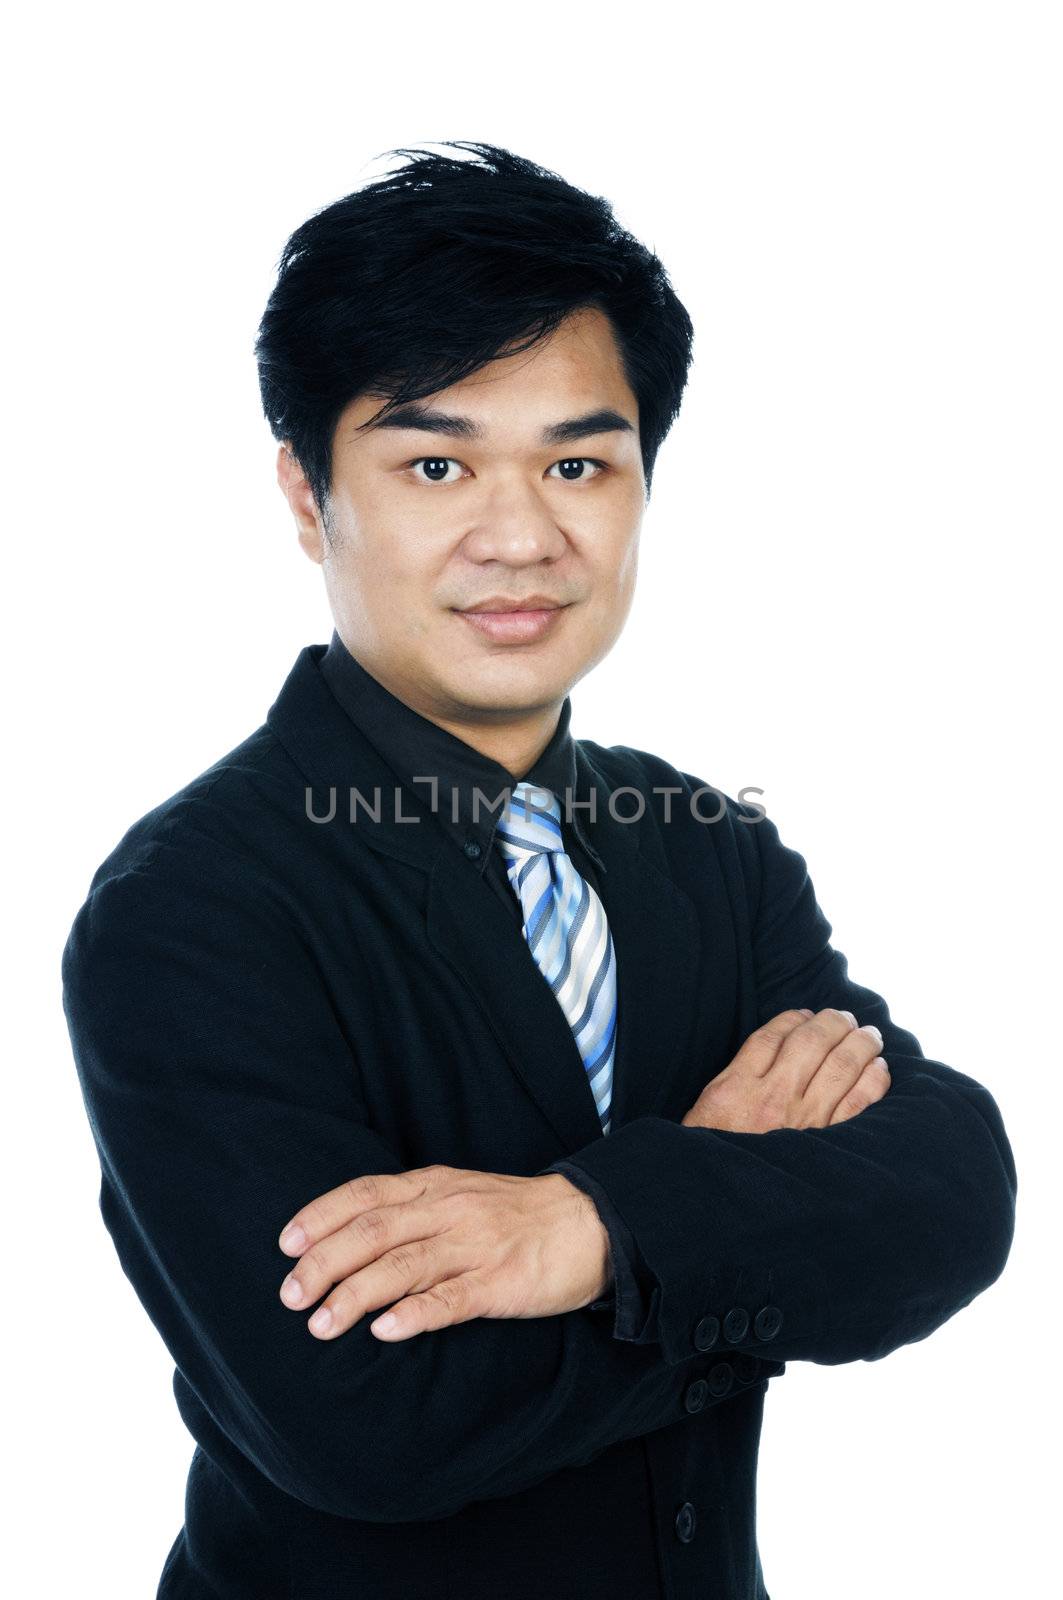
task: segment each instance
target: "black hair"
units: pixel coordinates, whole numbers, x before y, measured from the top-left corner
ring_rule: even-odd
[[[381,153],[410,161],[317,212],[300,225],[286,242],[254,346],[264,412],[276,440],[289,441],[327,525],[332,478],[332,441],[341,412],[359,395],[378,395],[388,403],[375,416],[455,384],[500,355],[520,352],[553,332],[566,315],[585,307],[599,307],[610,319],[628,383],[636,396],[647,497],[658,450],[677,415],[692,355],[693,326],[658,257],[616,223],[610,204],[507,149],[480,142],[449,140],[442,145],[475,153],[476,162],[405,147]]]

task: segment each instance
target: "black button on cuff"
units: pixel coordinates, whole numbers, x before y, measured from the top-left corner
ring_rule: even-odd
[[[744,1383],[751,1383],[759,1376],[761,1364],[758,1358],[750,1354],[743,1353],[737,1357],[734,1364],[735,1372],[739,1380]]]
[[[724,1320],[723,1327],[725,1338],[732,1343],[739,1343],[745,1336],[749,1328],[749,1317],[747,1312],[742,1308],[735,1307],[729,1311]]]
[[[719,1362],[710,1369],[707,1381],[709,1390],[714,1398],[721,1398],[729,1392],[733,1383],[734,1373],[730,1364],[726,1362]]]
[[[682,1542],[688,1543],[693,1539],[696,1528],[696,1516],[694,1507],[689,1501],[681,1506],[675,1520],[676,1537]]]
[[[709,1386],[705,1379],[696,1379],[687,1388],[684,1395],[684,1404],[687,1411],[693,1413],[699,1411],[704,1407],[708,1396]]]
[[[711,1349],[716,1343],[719,1337],[720,1327],[719,1319],[713,1315],[707,1315],[698,1322],[694,1331],[694,1344],[697,1349],[703,1351]]]
[[[775,1337],[781,1328],[782,1324],[782,1314],[778,1307],[769,1305],[762,1308],[757,1312],[753,1325],[757,1338],[763,1341],[768,1341]]]

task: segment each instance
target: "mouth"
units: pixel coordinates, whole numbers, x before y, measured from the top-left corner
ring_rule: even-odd
[[[532,613],[544,610],[561,609],[563,603],[542,595],[535,595],[522,599],[512,600],[496,596],[488,598],[474,606],[462,609],[462,615],[477,615],[484,614],[493,615],[515,613]]]
[[[476,606],[464,609],[456,609],[456,614],[483,636],[495,642],[506,644],[518,644],[535,642],[553,628],[568,606],[543,596],[533,596],[516,602],[500,597],[492,597]]]

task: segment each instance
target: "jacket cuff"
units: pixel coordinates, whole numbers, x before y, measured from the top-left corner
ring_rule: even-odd
[[[613,1282],[606,1294],[588,1305],[590,1310],[609,1309],[614,1310],[613,1337],[639,1344],[657,1342],[656,1324],[660,1295],[659,1286],[642,1258],[632,1234],[603,1187],[578,1166],[566,1159],[560,1159],[544,1169],[543,1173],[558,1172],[591,1198],[609,1235],[613,1274]]]
[[[824,1290],[815,1263],[792,1250],[793,1219],[776,1218],[766,1229],[754,1209],[742,1218],[733,1216],[712,1183],[717,1153],[708,1146],[710,1136],[651,1114],[630,1121],[545,1170],[560,1170],[576,1184],[578,1172],[588,1183],[586,1192],[604,1195],[607,1207],[621,1221],[656,1287],[645,1322],[634,1335],[636,1342],[659,1341],[664,1360],[674,1366],[700,1351],[719,1350],[720,1355],[752,1361],[763,1377],[783,1372],[786,1359],[817,1359]],[[615,1337],[632,1337],[623,1330],[618,1296]]]

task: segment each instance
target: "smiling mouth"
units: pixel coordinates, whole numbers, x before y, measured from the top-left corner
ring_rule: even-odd
[[[513,613],[532,614],[544,611],[563,609],[563,603],[551,600],[543,596],[533,596],[525,600],[514,602],[498,597],[493,597],[475,606],[460,609],[463,615],[501,615]]]
[[[496,600],[490,602],[491,608],[456,610],[456,614],[485,639],[501,645],[517,645],[534,643],[551,631],[568,605],[536,603],[534,597],[519,608],[492,609],[503,604]]]

